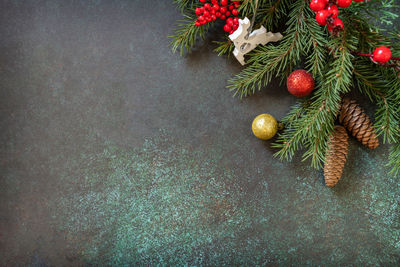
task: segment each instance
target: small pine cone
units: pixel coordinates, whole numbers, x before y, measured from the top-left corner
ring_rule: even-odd
[[[345,165],[348,149],[348,135],[345,128],[338,125],[334,127],[334,133],[330,137],[328,141],[328,145],[326,155],[324,168],[324,172],[325,182],[328,187],[334,187],[337,183],[341,177]]]
[[[379,146],[379,141],[377,135],[369,118],[361,107],[355,101],[348,98],[344,98],[342,104],[339,116],[339,122],[346,127],[349,132],[359,141],[365,146],[371,149],[374,149]]]

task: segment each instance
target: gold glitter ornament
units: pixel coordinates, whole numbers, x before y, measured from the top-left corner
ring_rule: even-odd
[[[252,130],[255,136],[260,139],[265,140],[271,139],[271,138],[275,136],[278,130],[278,123],[274,117],[269,114],[259,114],[253,121],[252,126]]]

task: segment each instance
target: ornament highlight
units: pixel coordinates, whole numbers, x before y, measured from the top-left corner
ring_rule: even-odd
[[[287,80],[287,87],[289,92],[293,95],[299,97],[303,97],[307,96],[313,91],[315,83],[313,78],[310,73],[304,70],[300,69],[300,70],[293,71],[289,76]]]
[[[233,53],[239,62],[243,65],[245,65],[244,55],[250,52],[260,44],[265,45],[269,42],[276,42],[282,39],[284,37],[279,33],[266,32],[266,29],[262,26],[258,29],[248,34],[251,26],[250,20],[246,16],[243,20],[239,19],[239,25],[236,31],[235,31],[228,37],[234,42],[235,48]]]
[[[278,123],[274,117],[269,114],[264,113],[266,114],[261,114],[256,117],[253,121],[252,126],[252,130],[255,136],[260,139],[263,140],[268,140],[275,136],[278,130]]]

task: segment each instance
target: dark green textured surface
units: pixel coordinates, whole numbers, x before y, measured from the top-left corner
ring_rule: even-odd
[[[252,136],[250,125],[253,118],[260,113],[268,112],[280,119],[296,100],[275,83],[256,96],[242,100],[235,98],[225,88],[226,80],[241,69],[237,62],[216,56],[209,41],[200,45],[192,55],[182,58],[170,52],[168,38],[179,15],[170,1],[57,1],[1,1],[0,80],[0,145],[0,265],[60,266],[65,265],[257,265],[400,265],[399,179],[387,174],[385,145],[371,152],[352,139],[344,176],[336,188],[330,189],[324,186],[322,174],[296,159],[292,163],[280,162],[273,158],[268,142],[262,142]]]

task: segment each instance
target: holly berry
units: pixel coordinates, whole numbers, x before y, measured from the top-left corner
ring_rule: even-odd
[[[372,55],[372,60],[379,63],[385,63],[391,59],[391,51],[388,47],[382,46],[380,46],[375,49]]]
[[[311,10],[313,10],[315,12],[321,11],[321,10],[325,9],[326,4],[325,0],[311,0],[310,5]]]
[[[336,5],[332,4],[333,5],[330,5],[327,9],[330,13],[332,16],[332,18],[336,18],[338,16],[339,12],[338,7]]]
[[[316,16],[316,20],[319,25],[326,25],[327,23],[327,19],[330,14],[331,13],[327,10],[323,10],[318,12],[317,12]]]
[[[354,0],[354,1],[359,3],[365,1],[363,0]]]
[[[204,6],[195,9],[195,13],[198,17],[194,24],[198,27],[212,21],[218,20],[216,19],[219,18],[223,20],[228,19],[224,28],[225,32],[233,33],[237,29],[239,24],[238,22],[238,18],[233,19],[232,15],[237,16],[239,13],[237,8],[239,8],[241,3],[240,1],[222,0],[213,0],[209,1],[205,0],[198,0],[202,3],[205,3]],[[319,0],[322,1],[327,1],[325,0]]]
[[[232,30],[231,26],[227,24],[225,24],[224,27],[224,31],[229,32]]]
[[[342,8],[346,8],[350,6],[352,2],[352,0],[337,0],[337,5]]]

